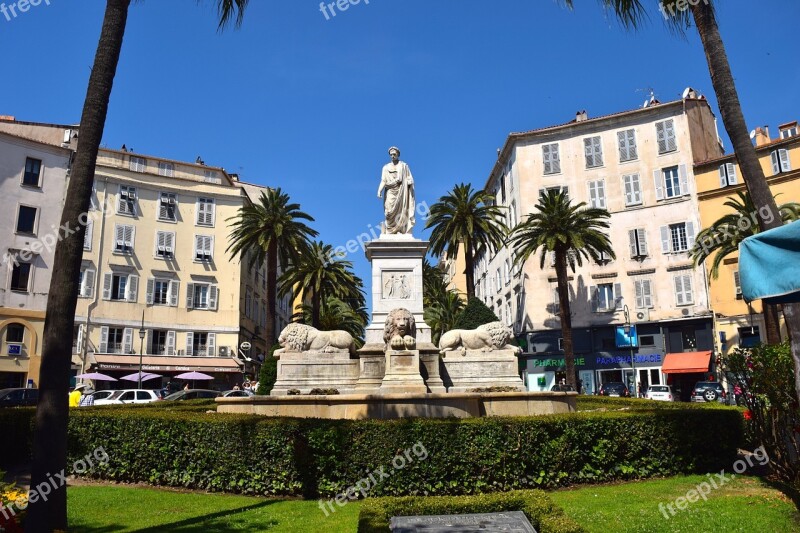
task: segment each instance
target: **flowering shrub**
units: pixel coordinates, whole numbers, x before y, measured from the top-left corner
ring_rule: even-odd
[[[24,516],[24,511],[19,507],[27,507],[27,492],[16,487],[12,484],[8,484],[0,482],[0,532],[9,533],[23,533],[21,522]],[[4,478],[4,473],[0,471],[0,479]]]

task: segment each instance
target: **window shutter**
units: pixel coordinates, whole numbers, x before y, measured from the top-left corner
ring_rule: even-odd
[[[643,300],[646,308],[652,308],[653,304],[652,289],[651,280],[643,280],[642,283]]]
[[[664,199],[664,188],[662,171],[660,169],[656,169],[653,173],[656,192],[656,199],[660,201]]]
[[[791,167],[790,163],[789,154],[786,149],[779,149],[778,151],[780,163],[781,168],[782,172],[787,172],[791,171]]]
[[[658,148],[659,153],[663,153],[667,152],[667,144],[665,126],[665,122],[658,122],[656,124]]]
[[[737,183],[736,166],[732,163],[727,163],[726,166],[727,170],[728,182],[729,185],[734,185]]]
[[[694,247],[696,235],[695,227],[693,221],[688,221],[686,224],[686,232],[688,249],[690,250]]]
[[[82,295],[87,298],[92,298],[94,295],[94,287],[95,283],[96,271],[91,269],[85,270],[83,280]]]
[[[638,174],[634,174],[630,176],[633,194],[633,203],[638,204],[642,203],[642,196],[640,179]]]
[[[594,145],[594,138],[585,138],[584,141],[585,155],[585,159],[586,167],[589,168],[595,166]]]
[[[631,257],[634,258],[638,257],[639,253],[636,237],[636,230],[629,230],[629,237],[630,249]]]
[[[176,280],[171,280],[169,286],[169,305],[172,307],[177,307],[178,305],[179,293],[180,281]]]
[[[681,164],[679,167],[680,185],[681,189],[680,194],[682,195],[686,195],[690,194],[688,184],[688,176],[687,167],[685,164]]]
[[[542,148],[544,169],[543,170],[544,174],[548,174],[552,172],[552,167],[551,156],[550,145],[543,145]]]
[[[188,285],[187,283],[187,309],[193,309],[194,305],[194,299],[193,301],[194,293],[194,284],[189,283]]]
[[[669,226],[663,226],[660,228],[662,247],[662,253],[666,254],[670,253],[671,249],[670,242],[670,230]]]
[[[628,175],[622,176],[623,184],[623,189],[625,197],[625,204],[630,205],[634,203],[633,198],[633,193],[632,176]]]
[[[90,251],[92,246],[93,234],[93,219],[87,219],[87,223],[85,227],[84,244],[84,250]]]
[[[639,254],[642,256],[648,256],[648,248],[646,234],[646,229],[640,228],[636,230],[637,234],[639,250]]]
[[[76,353],[83,353],[83,347],[84,335],[86,326],[84,324],[80,324],[78,330],[76,345]]]
[[[153,341],[153,334],[154,332],[151,328],[146,331],[146,339],[142,348],[143,350],[143,355],[151,354],[156,355],[155,350],[152,345]]]
[[[167,332],[166,343],[166,355],[171,356],[175,356],[176,335],[176,331],[171,330]]]
[[[771,158],[772,164],[773,174],[779,174],[781,169],[778,152],[777,150],[771,153]]]
[[[641,309],[645,307],[643,293],[643,281],[635,281],[635,301],[636,299],[635,305],[637,309]]]
[[[618,144],[620,161],[625,161],[629,160],[629,157],[627,143],[627,131],[621,131],[617,133],[618,139]]]
[[[691,275],[684,275],[683,278],[684,300],[686,304],[692,304],[693,302],[692,279]]]
[[[733,273],[735,289],[735,295],[738,299],[742,294],[740,279],[740,274],[738,270]]]
[[[559,145],[555,143],[552,147],[551,151],[552,167],[553,173],[558,173],[561,171],[560,166]]]
[[[173,232],[168,232],[165,236],[165,241],[166,253],[171,256],[174,256],[176,234]]]
[[[634,160],[638,158],[637,150],[635,132],[634,128],[627,131],[628,156],[628,160]]]
[[[135,226],[126,226],[125,233],[125,239],[130,253],[133,253],[135,237]]]
[[[101,329],[99,353],[104,354],[108,353],[108,344],[109,328],[104,325]]]
[[[684,305],[682,276],[675,276],[674,279],[675,288],[676,300],[677,305]]]
[[[667,147],[667,151],[673,151],[677,149],[677,145],[675,132],[674,125],[674,121],[671,119],[665,122],[666,135]]]
[[[590,207],[596,207],[597,198],[596,183],[597,182],[591,181],[587,182],[588,194],[590,201]]]
[[[597,286],[589,286],[589,292],[591,299],[592,311],[597,313],[598,309],[598,290]]]
[[[207,356],[212,357],[216,356],[216,333],[207,333]]]
[[[137,301],[138,291],[138,284],[139,276],[129,275],[127,285],[127,301],[135,303]]]
[[[125,227],[118,224],[115,228],[115,249],[118,250],[123,251],[125,246]]]
[[[605,210],[606,206],[605,189],[604,184],[604,180],[599,180],[597,183],[597,191],[599,202],[598,208],[599,207]]]
[[[159,205],[159,211],[158,218],[163,220],[169,218],[168,200],[166,195],[162,193],[160,196]]]
[[[123,347],[123,354],[130,354],[133,350],[133,328],[124,328]]]
[[[109,272],[104,274],[103,289],[103,293],[102,300],[110,300],[111,298],[112,287],[113,279],[113,274]]]
[[[726,172],[726,168],[727,168],[725,164],[724,164],[719,167],[719,175],[720,187],[726,187],[728,184],[728,180]]]
[[[192,356],[193,354],[193,349],[194,333],[192,332],[187,332],[186,337],[186,355],[188,356]]]
[[[146,291],[146,305],[153,305],[154,301],[154,296],[155,278],[148,278],[147,282]]]
[[[615,309],[618,310],[622,309],[623,305],[622,284],[620,283],[615,283],[613,286],[614,297],[615,301]]]

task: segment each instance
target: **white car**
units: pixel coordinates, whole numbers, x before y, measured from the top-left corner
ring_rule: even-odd
[[[149,403],[162,399],[159,395],[159,391],[146,389],[131,389],[127,390],[121,390],[115,391],[112,395],[107,398],[99,400],[95,400],[94,405],[108,405],[131,404],[138,404]]]
[[[249,390],[230,390],[222,393],[222,397],[231,397],[235,398],[237,397],[241,398],[250,397],[254,396],[254,393]]]
[[[672,393],[671,387],[667,385],[650,385],[645,395],[646,399],[661,401],[666,401],[670,402],[674,401],[674,397]]]

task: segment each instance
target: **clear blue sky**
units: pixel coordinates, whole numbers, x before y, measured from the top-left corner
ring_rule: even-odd
[[[315,220],[324,241],[341,246],[382,219],[382,206],[376,195],[381,166],[388,160],[387,147],[399,145],[416,179],[418,200],[431,203],[462,180],[482,187],[508,133],[569,121],[580,108],[594,116],[641,106],[651,86],[660,100],[678,99],[685,86],[696,87],[716,105],[702,49],[693,28],[685,40],[669,34],[654,8],[648,25],[637,32],[626,32],[592,0],[582,0],[574,13],[563,9],[553,0],[370,0],[326,20],[316,0],[252,0],[242,29],[217,33],[213,0],[147,0],[133,4],[103,141],[111,149],[126,144],[138,152],[191,161],[200,154],[209,165],[222,166],[251,182],[284,188]],[[0,113],[31,121],[77,123],[106,2],[98,0],[50,0],[8,21],[0,14],[0,48],[3,52]],[[725,0],[720,3],[720,24],[749,126],[771,125],[800,118],[800,71],[796,57],[800,3],[796,0]],[[353,255],[357,273],[369,282],[369,265],[361,252]],[[424,237],[419,224],[414,234]]]

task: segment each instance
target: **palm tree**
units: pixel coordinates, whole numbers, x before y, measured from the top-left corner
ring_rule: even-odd
[[[739,244],[746,238],[759,233],[759,227],[751,223],[751,218],[757,211],[750,195],[746,192],[737,192],[737,198],[730,198],[723,204],[733,211],[717,220],[710,226],[699,233],[690,254],[697,266],[702,264],[713,255],[710,273],[715,280],[719,277],[719,268],[725,257],[738,252]],[[763,308],[767,340],[767,344],[777,344],[781,343],[777,306],[765,304]],[[778,207],[784,222],[796,220],[800,214],[800,203],[789,202]],[[747,221],[746,225],[741,223]]]
[[[424,318],[427,325],[431,328],[432,336],[432,342],[437,345],[442,334],[455,328],[456,322],[463,311],[465,306],[464,301],[456,291],[448,290],[441,294],[437,295],[436,299],[430,302],[425,305]]]
[[[281,294],[294,293],[296,288],[300,288],[303,301],[311,304],[311,325],[322,330],[321,316],[323,303],[330,298],[338,298],[355,310],[366,306],[362,280],[352,272],[352,263],[338,258],[331,245],[320,242],[313,242],[309,249],[300,254],[299,258],[279,278],[279,290]]]
[[[121,52],[130,4],[130,0],[107,0],[100,36],[88,85],[80,121],[80,140],[75,156],[61,216],[61,226],[77,230],[73,236],[59,241],[56,246],[46,312],[39,382],[40,398],[36,415],[33,443],[32,484],[48,483],[51,475],[66,468],[67,452],[68,394],[71,356],[70,344],[63,341],[72,337],[78,289],[74,281],[78,278],[83,252],[84,226],[79,223],[80,216],[88,211],[94,178],[96,160],[103,134],[111,92]],[[66,486],[59,486],[46,499],[38,499],[30,504],[25,530],[36,532],[67,529],[67,511]],[[237,26],[241,23],[248,0],[217,0],[220,30],[233,20]]]
[[[503,214],[504,207],[493,205],[493,196],[484,190],[474,191],[470,184],[461,183],[431,207],[426,228],[433,228],[430,239],[430,251],[440,257],[446,254],[448,258],[455,260],[458,256],[460,244],[464,246],[468,300],[475,296],[474,277],[474,260],[480,250],[495,250],[502,245],[508,233]]]
[[[429,306],[436,302],[448,292],[447,284],[444,277],[444,273],[438,267],[434,266],[425,258],[423,261],[423,303],[425,307]]]
[[[747,188],[759,213],[770,212],[772,216],[760,216],[759,225],[762,231],[779,227],[784,223],[777,215],[779,211],[768,185],[754,146],[751,142],[732,73],[715,15],[714,3],[707,0],[682,4],[682,9],[678,9],[679,0],[660,0],[659,8],[672,29],[680,33],[693,21],[701,39],[724,126],[731,140]],[[783,304],[783,311],[790,338],[795,369],[795,391],[800,402],[800,303]],[[614,13],[625,27],[637,28],[646,18],[646,9],[640,0],[600,0],[601,4]],[[563,0],[571,9],[573,0]]]
[[[610,214],[605,209],[587,208],[585,201],[574,205],[565,192],[553,189],[543,193],[533,213],[513,229],[510,239],[510,244],[515,251],[515,263],[521,265],[539,250],[540,256],[539,267],[544,268],[548,254],[554,253],[558,287],[559,308],[567,377],[567,382],[577,388],[575,369],[567,267],[575,271],[576,264],[582,267],[583,259],[590,258],[595,261],[599,261],[602,254],[615,258],[609,237],[603,230],[608,229]]]
[[[325,331],[344,330],[352,335],[358,348],[363,347],[366,326],[369,320],[369,316],[365,306],[354,308],[338,298],[332,297],[322,301],[320,312],[320,329]],[[293,318],[308,323],[312,322],[312,316],[313,310],[311,304],[303,304],[299,313],[295,314]]]
[[[314,222],[314,218],[300,210],[300,204],[290,203],[290,197],[279,188],[264,191],[256,203],[246,205],[239,209],[237,216],[230,218],[232,230],[227,250],[234,258],[238,255],[241,260],[247,258],[250,267],[267,263],[267,322],[265,332],[267,347],[275,343],[275,327],[276,305],[278,287],[277,274],[279,261],[284,268],[288,265],[299,261],[301,251],[310,247],[310,239],[319,234],[302,221]]]

